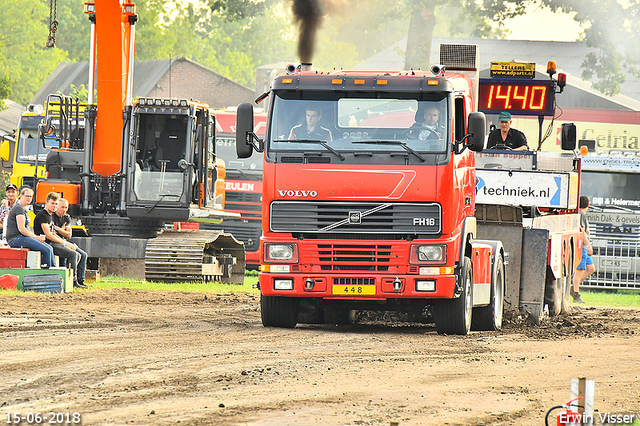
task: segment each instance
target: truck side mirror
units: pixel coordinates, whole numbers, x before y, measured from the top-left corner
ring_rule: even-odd
[[[238,158],[247,158],[251,156],[253,151],[253,146],[252,142],[253,138],[254,121],[253,106],[248,103],[243,103],[237,106],[236,127],[236,151]]]
[[[571,123],[564,123],[561,127],[561,148],[564,150],[574,150],[576,147],[576,138],[577,140],[576,133],[577,133],[575,124]]]
[[[484,113],[478,112],[473,112],[469,114],[468,121],[468,132],[469,136],[466,145],[471,151],[479,152],[483,150],[484,146],[485,132],[486,126],[485,117]]]
[[[10,159],[10,142],[7,140],[2,140],[2,142],[0,145],[0,158],[4,161],[9,161]]]

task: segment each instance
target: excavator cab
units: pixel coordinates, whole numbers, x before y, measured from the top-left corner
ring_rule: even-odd
[[[133,105],[131,120],[131,129],[127,153],[129,159],[127,168],[128,188],[126,197],[127,216],[131,218],[185,221],[189,219],[193,210],[208,207],[213,209],[216,174],[215,165],[209,149],[209,140],[213,135],[212,121],[206,104],[185,100],[141,99]]]

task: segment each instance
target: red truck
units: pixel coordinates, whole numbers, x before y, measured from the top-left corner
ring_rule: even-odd
[[[275,79],[272,88],[266,143],[254,136],[253,107],[247,103],[238,106],[236,150],[239,158],[247,158],[254,151],[264,151],[264,167],[260,279],[262,319],[264,326],[293,327],[298,323],[347,323],[350,310],[385,310],[432,315],[439,333],[467,334],[471,328],[495,330],[501,328],[505,287],[504,250],[500,241],[477,240],[474,214],[476,185],[475,152],[483,149],[485,133],[485,115],[477,112],[474,79],[477,73],[475,55],[466,53],[469,46],[448,45],[448,54],[467,59],[447,68],[435,67],[429,72],[418,71],[389,73],[354,71],[321,72],[296,70]],[[422,124],[425,112],[434,108],[439,112],[438,126],[433,130]]]

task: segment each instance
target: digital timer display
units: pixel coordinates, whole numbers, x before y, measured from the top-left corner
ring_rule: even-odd
[[[553,115],[554,92],[555,90],[553,82],[548,80],[525,80],[503,79],[480,79],[479,92],[479,111],[486,113],[496,114],[502,111],[506,111],[516,115]]]

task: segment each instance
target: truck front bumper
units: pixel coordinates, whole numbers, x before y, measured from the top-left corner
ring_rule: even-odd
[[[392,298],[450,299],[454,297],[457,275],[388,275],[366,274],[359,275],[329,274],[296,274],[260,273],[259,280],[262,295],[269,296],[307,297],[330,299],[363,300],[384,300]]]

